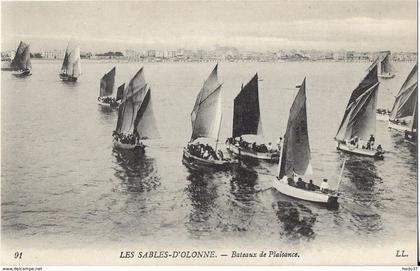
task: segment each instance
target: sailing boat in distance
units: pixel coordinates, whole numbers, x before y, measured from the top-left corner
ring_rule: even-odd
[[[259,159],[274,162],[279,160],[279,147],[272,146],[269,142],[267,147],[263,142],[262,131],[262,126],[258,93],[258,74],[256,74],[244,87],[242,86],[239,94],[234,99],[233,125],[232,136],[226,140],[228,150],[238,156],[242,156],[255,159]],[[262,144],[256,144],[259,140]],[[278,142],[279,146],[282,143]]]
[[[417,125],[416,121],[417,105],[418,94],[417,67],[417,63],[408,75],[396,97],[390,116],[389,120],[388,127],[402,132],[407,131],[412,132],[413,126]]]
[[[31,75],[31,68],[32,70],[30,55],[30,46],[22,41],[21,41],[16,51],[16,52],[15,56],[10,65],[11,70],[15,71],[14,75],[18,77],[26,77]]]
[[[130,81],[123,94],[121,104],[119,107],[116,129],[113,133],[113,143],[116,148],[130,150],[137,150],[144,152],[145,145],[142,142],[142,140],[159,138],[159,133],[157,128],[153,110],[151,93],[151,89],[145,81],[144,77],[143,68],[141,68]]]
[[[306,98],[306,78],[305,78],[296,96],[289,113],[289,117],[280,156],[277,177],[273,182],[273,187],[281,193],[290,197],[320,204],[325,205],[329,208],[338,208],[338,193],[330,189],[325,178],[319,186],[313,183],[311,176],[313,172],[311,164],[311,155],[307,123]]]
[[[376,118],[376,113],[377,95],[379,83],[377,73],[377,65],[373,65],[357,87],[353,90],[348,103],[342,120],[336,135],[335,139],[338,143],[337,149],[345,152],[364,156],[373,157],[377,159],[383,159],[383,153],[382,146],[378,144],[375,150]]]
[[[232,165],[233,161],[224,158],[221,150],[217,151],[220,128],[222,116],[222,111],[221,94],[222,84],[218,82],[218,78],[217,74],[218,64],[217,64],[203,85],[203,86],[197,96],[195,104],[191,114],[192,133],[190,141],[183,150],[183,164],[192,169],[212,168],[218,170],[228,169]],[[216,140],[214,148],[210,145],[212,140]]]
[[[394,77],[395,76],[394,71],[394,69],[391,63],[390,62],[390,56],[391,52],[390,51],[386,51],[385,53],[384,51],[384,55],[379,63],[380,68],[379,71],[378,77],[384,78],[385,79],[389,79]]]
[[[119,103],[118,101],[122,98],[122,93],[124,88],[124,84],[119,87],[117,91],[117,96],[118,97],[113,97],[115,81],[115,75],[116,67],[113,67],[110,71],[103,76],[100,81],[100,90],[98,100],[99,105],[107,107],[118,107]],[[118,94],[119,92],[120,94],[119,96]]]
[[[63,81],[76,82],[78,78],[82,73],[81,66],[80,49],[79,45],[73,44],[72,45],[69,41],[65,54],[63,62],[59,76]]]

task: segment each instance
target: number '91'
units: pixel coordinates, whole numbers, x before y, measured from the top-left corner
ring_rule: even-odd
[[[22,254],[24,253],[20,252],[15,252],[14,254],[14,258],[17,259],[22,259]]]

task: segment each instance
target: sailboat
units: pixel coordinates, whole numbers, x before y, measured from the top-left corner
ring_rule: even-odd
[[[351,95],[342,120],[336,135],[335,139],[338,143],[337,149],[345,152],[372,157],[379,159],[383,159],[383,151],[381,146],[378,144],[375,150],[374,145],[374,138],[376,130],[376,113],[377,95],[379,83],[377,73],[377,64],[369,69],[366,75],[359,84],[353,91]]]
[[[270,143],[268,147],[264,144],[257,144],[256,141],[262,141],[262,124],[260,114],[260,110],[258,92],[258,74],[256,74],[244,87],[242,86],[239,94],[234,98],[233,123],[232,137],[227,139],[227,149],[236,155],[269,161],[278,161],[279,157],[279,151],[272,148]]]
[[[217,76],[218,63],[215,67],[203,85],[203,86],[197,96],[195,104],[191,114],[192,134],[189,142],[183,150],[183,164],[192,169],[212,168],[217,169],[226,169],[232,165],[233,161],[224,158],[221,150],[217,151],[220,128],[222,116],[222,105],[221,96],[222,84],[218,82],[218,74]],[[215,139],[215,142],[214,148],[208,144],[204,144],[204,142],[210,142]]]
[[[412,132],[414,127],[418,124],[416,123],[417,119],[415,118],[417,113],[418,85],[417,76],[417,63],[411,71],[401,87],[401,88],[396,97],[390,116],[389,120],[388,127],[403,132],[407,131]]]
[[[107,107],[116,107],[120,104],[119,103],[117,99],[113,97],[115,81],[115,73],[116,69],[114,66],[110,71],[103,76],[100,81],[100,88],[98,100],[99,105]]]
[[[71,46],[70,41],[67,46],[63,62],[59,76],[63,81],[68,81],[73,82],[77,81],[78,77],[82,74],[81,68],[80,47],[77,45]]]
[[[313,173],[311,162],[311,152],[309,143],[309,139],[307,123],[306,98],[306,77],[302,83],[289,112],[289,117],[280,156],[277,177],[273,182],[273,187],[282,194],[298,199],[325,205],[330,208],[334,208],[338,207],[338,193],[330,189],[324,189],[322,185],[318,186],[313,183],[311,177]],[[326,184],[326,179],[323,180]]]
[[[18,77],[23,77],[30,76],[31,74],[31,69],[32,69],[30,57],[30,46],[22,41],[21,41],[16,51],[16,52],[15,56],[10,65],[11,70],[15,71],[14,75]]]
[[[379,64],[380,66],[380,68],[378,76],[379,77],[386,79],[392,78],[395,76],[393,67],[392,66],[389,59],[390,55],[390,53],[391,52],[387,51],[382,59]]]
[[[157,128],[152,106],[151,89],[145,81],[144,77],[143,68],[141,68],[130,81],[127,87],[124,91],[121,103],[119,107],[116,129],[113,133],[113,142],[115,147],[120,149],[137,150],[144,152],[145,147],[142,140],[159,138],[159,133]]]

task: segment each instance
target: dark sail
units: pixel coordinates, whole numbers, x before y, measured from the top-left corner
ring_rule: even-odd
[[[137,112],[134,124],[135,129],[140,139],[148,139],[159,138],[159,133],[157,128],[153,110],[151,94],[151,89],[149,88],[142,102],[140,107]]]
[[[118,87],[117,92],[116,99],[117,101],[122,99],[124,91],[125,85],[125,83],[124,83]]]
[[[286,131],[284,136],[284,140],[278,174],[279,178],[286,176],[292,177],[294,173],[302,176],[305,175],[312,174],[312,168],[310,162],[311,158],[307,122],[306,99],[306,77],[301,85],[299,90],[291,107]]]
[[[233,121],[233,131],[232,133],[233,137],[236,137],[247,134],[262,134],[262,128],[260,116],[259,98],[258,91],[258,74],[256,74],[245,87],[241,88],[241,90],[234,100]]]
[[[111,96],[113,92],[115,80],[115,72],[116,68],[114,67],[106,74],[101,78],[100,83],[100,97],[109,96]]]
[[[381,74],[387,74],[393,72],[393,68],[391,64],[389,59],[390,53],[391,52],[387,51],[380,64],[380,70]]]
[[[29,45],[21,41],[16,51],[15,57],[14,58],[11,63],[11,68],[15,70],[20,70],[31,69],[30,52],[30,50]]]
[[[366,139],[366,134],[375,134],[376,112],[377,89],[379,84],[377,74],[377,65],[370,68],[367,72],[367,74],[359,84],[352,92],[343,117],[335,138],[338,141],[343,141],[356,135]]]

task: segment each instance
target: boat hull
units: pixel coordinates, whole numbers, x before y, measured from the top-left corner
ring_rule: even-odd
[[[382,151],[378,151],[374,149],[369,150],[367,149],[352,147],[346,144],[341,144],[339,143],[337,147],[337,149],[347,153],[349,153],[363,156],[370,157],[377,159],[383,159],[383,156],[384,152]]]
[[[269,152],[263,153],[254,151],[246,150],[237,146],[228,143],[227,148],[228,150],[236,155],[241,156],[267,161],[274,162],[278,162],[279,160],[279,153],[278,151],[274,152]]]
[[[64,81],[71,82],[76,82],[78,78],[76,77],[71,76],[69,75],[63,74],[59,74],[60,79]]]
[[[117,102],[114,104],[112,104],[104,102],[99,98],[98,99],[98,105],[103,106],[101,107],[112,108],[117,108],[119,106],[119,102]]]
[[[113,143],[115,148],[125,150],[139,150],[143,152],[144,152],[145,147],[144,145],[134,144],[127,144],[119,142],[114,140]]]
[[[412,132],[406,131],[404,135],[404,140],[409,143],[415,145],[417,144],[417,132]]]
[[[396,74],[379,74],[378,77],[386,79],[390,79],[396,76],[394,75]]]
[[[27,77],[32,75],[31,71],[29,70],[25,70],[27,71],[18,71],[11,73],[15,76],[21,78]]]
[[[295,187],[288,184],[286,175],[280,180],[274,179],[272,186],[280,193],[293,198],[310,202],[323,205],[332,208],[338,208],[338,195],[329,194],[318,191],[313,191],[307,190],[300,188]]]
[[[407,125],[399,124],[393,122],[389,120],[388,123],[388,128],[403,132],[411,130],[409,129],[411,128]]]
[[[183,151],[183,158],[182,160],[184,165],[191,169],[206,169],[225,170],[230,169],[233,165],[237,164],[236,162],[229,160],[213,160],[203,159],[196,156],[190,154],[186,148],[184,148]]]

